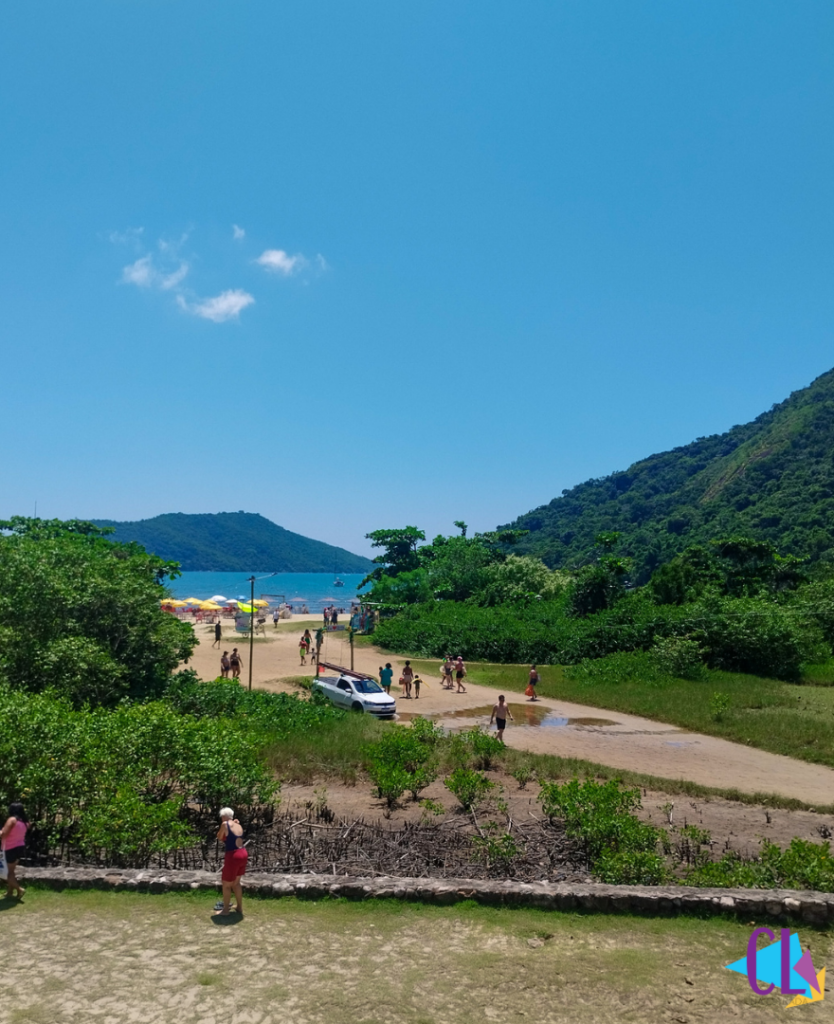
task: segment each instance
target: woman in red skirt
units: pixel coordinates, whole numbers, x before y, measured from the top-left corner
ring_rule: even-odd
[[[243,830],[232,809],[227,807],[220,810],[221,824],[216,838],[224,843],[225,855],[221,877],[223,898],[222,909],[217,912],[221,915],[228,915],[232,912],[230,905],[232,891],[236,899],[235,913],[242,915],[242,892],[241,879],[245,872],[249,855],[243,844]]]

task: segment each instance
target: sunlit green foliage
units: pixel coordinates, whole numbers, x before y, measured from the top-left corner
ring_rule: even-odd
[[[586,564],[595,537],[602,531],[620,531],[622,555],[635,561],[635,583],[645,583],[653,571],[692,544],[707,545],[713,538],[738,535],[771,542],[787,555],[832,561],[834,549],[834,369],[747,424],[644,459],[624,471],[582,483],[517,519],[511,527],[530,531],[519,543],[520,552],[536,555],[553,568],[573,568]]]
[[[192,628],[160,610],[164,576],[177,574],[178,566],[148,554],[136,545],[111,543],[97,527],[76,521],[66,522],[16,519],[0,523],[0,529],[13,532],[0,536],[0,679],[14,687],[34,691],[50,689],[69,698],[74,704],[113,705],[125,696],[145,697],[160,694],[178,663],[191,654],[194,644]]]

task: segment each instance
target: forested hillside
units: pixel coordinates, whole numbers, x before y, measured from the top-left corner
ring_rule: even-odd
[[[539,556],[551,567],[573,567],[587,560],[599,532],[620,530],[620,553],[635,559],[635,582],[645,582],[655,567],[692,544],[734,534],[773,541],[782,553],[824,560],[834,558],[834,373],[833,369],[746,425],[736,426],[724,434],[700,438],[690,444],[645,459],[620,472],[575,486],[547,504],[520,517],[509,526],[530,531],[514,550]]]
[[[334,546],[288,531],[258,514],[239,512],[235,513],[200,514],[171,513],[136,522],[119,522],[95,519],[96,526],[115,526],[114,541],[136,541],[146,549],[162,558],[179,562],[184,571],[220,571],[257,572],[261,571],[363,573],[373,566],[371,560]]]

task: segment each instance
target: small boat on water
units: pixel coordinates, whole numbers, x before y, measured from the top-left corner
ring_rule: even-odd
[[[342,580],[338,577],[337,576],[333,583],[334,588],[335,587],[344,587],[344,581]]]

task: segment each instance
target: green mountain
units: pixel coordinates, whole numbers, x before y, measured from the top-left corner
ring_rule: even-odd
[[[775,542],[781,553],[808,556],[811,560],[834,559],[834,373],[832,369],[749,423],[645,459],[620,472],[582,483],[508,525],[531,532],[518,546],[518,551],[538,555],[551,567],[571,567],[588,560],[597,533],[613,530],[621,532],[619,551],[636,561],[635,583],[645,581],[656,566],[690,545],[735,533]]]
[[[370,559],[284,529],[259,514],[237,513],[193,514],[171,513],[135,522],[95,520],[96,525],[116,527],[113,540],[138,542],[149,551],[163,558],[180,562],[184,571],[297,572],[366,573],[373,565]]]

